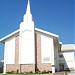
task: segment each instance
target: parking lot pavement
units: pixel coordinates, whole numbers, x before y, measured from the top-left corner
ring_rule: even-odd
[[[68,75],[75,75],[75,71],[71,71],[73,72],[69,72]]]

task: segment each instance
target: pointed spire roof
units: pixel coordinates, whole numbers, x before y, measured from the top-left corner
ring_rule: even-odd
[[[28,0],[27,9],[26,10],[26,14],[24,16],[24,21],[32,21],[32,15],[30,9],[30,1]]]
[[[26,10],[26,14],[28,13],[32,13],[30,11],[30,1],[28,0],[27,9]]]

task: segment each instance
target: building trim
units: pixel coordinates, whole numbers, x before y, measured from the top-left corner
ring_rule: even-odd
[[[50,35],[56,37],[60,37],[58,35],[51,33],[41,29],[37,28],[35,28],[35,31],[38,31],[48,35]]]
[[[19,31],[19,29],[15,31],[2,38],[1,37],[0,42],[3,42],[8,38],[18,33]]]
[[[35,31],[37,31],[51,36],[58,38],[60,36],[57,35],[46,31],[38,28],[35,28]],[[20,29],[19,29],[15,31],[2,38],[1,37],[0,42],[3,42],[10,37],[14,35],[15,35],[20,32]]]

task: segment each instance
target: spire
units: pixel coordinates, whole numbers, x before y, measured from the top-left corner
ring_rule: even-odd
[[[26,14],[28,13],[32,13],[30,11],[30,4],[29,0],[28,0],[27,9],[26,10]]]
[[[32,21],[32,15],[30,9],[30,1],[28,0],[27,9],[26,10],[26,14],[24,16],[24,21]]]

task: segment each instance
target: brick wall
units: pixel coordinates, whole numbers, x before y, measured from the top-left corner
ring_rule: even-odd
[[[35,65],[33,64],[26,64],[28,65],[24,64],[26,65],[22,64],[21,64],[20,68],[21,67],[20,71],[21,69],[21,72],[35,72]]]
[[[36,66],[35,64],[36,68],[37,68],[41,71],[45,71],[43,70],[47,71],[51,71],[52,69],[51,68],[51,64],[43,64],[41,61],[41,33],[36,33],[35,38],[36,36],[36,43],[35,41],[36,47],[35,45],[36,49],[35,47],[36,52],[35,50],[36,54],[36,60],[35,58],[36,62]]]

